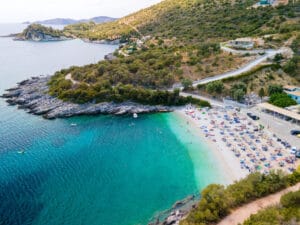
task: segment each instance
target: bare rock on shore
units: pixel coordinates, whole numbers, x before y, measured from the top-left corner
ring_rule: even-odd
[[[199,200],[200,196],[196,195],[191,195],[182,200],[176,202],[172,207],[172,208],[162,212],[154,217],[148,224],[149,225],[179,225],[180,221],[181,221],[186,218],[186,217],[191,210],[195,208]]]
[[[129,101],[121,103],[107,102],[95,104],[93,103],[77,104],[63,101],[48,94],[48,86],[47,84],[51,77],[50,76],[44,77],[33,77],[30,79],[25,80],[21,82],[14,88],[7,89],[5,94],[1,96],[7,99],[7,102],[11,105],[18,105],[19,109],[24,109],[35,115],[41,115],[47,119],[63,118],[81,115],[112,114],[119,115],[138,113],[143,113],[166,112],[171,111],[171,108],[163,106],[155,106],[143,105]]]

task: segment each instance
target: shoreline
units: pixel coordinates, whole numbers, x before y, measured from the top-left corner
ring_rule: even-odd
[[[297,160],[291,152],[283,148],[281,144],[269,129],[259,128],[259,123],[250,120],[244,113],[240,112],[233,108],[216,107],[210,108],[198,109],[192,106],[175,108],[174,112],[185,124],[189,129],[186,131],[199,138],[208,151],[213,155],[216,164],[218,164],[218,168],[223,176],[221,181],[216,183],[222,184],[226,186],[246,177],[249,173],[258,172],[267,174],[272,170],[281,170],[285,173],[290,173],[298,164]],[[164,220],[151,224],[160,225],[178,225],[181,220],[185,219],[191,210],[198,204],[199,200],[185,208],[172,208],[171,213],[166,216]],[[194,161],[191,156],[194,165],[197,160]]]
[[[104,114],[121,115],[150,113],[161,112],[168,112],[173,111],[171,107],[163,106],[153,106],[140,104],[129,101],[121,103],[108,102],[98,103],[92,103],[78,104],[69,102],[65,102],[48,94],[48,83],[51,77],[52,76],[41,76],[39,77],[33,77],[23,81],[13,88],[7,89],[5,93],[0,97],[5,98],[7,103],[12,106],[17,105],[19,109],[23,109],[31,114],[42,116],[46,119],[66,118],[83,115],[95,115]]]
[[[217,107],[198,109],[192,106],[188,106],[187,108],[177,111],[181,116],[187,120],[189,124],[192,124],[193,129],[197,134],[210,148],[216,157],[222,165],[226,165],[225,172],[230,175],[233,180],[241,179],[250,173],[259,172],[267,174],[272,170],[281,170],[285,173],[291,173],[297,167],[297,160],[294,154],[289,150],[288,143],[284,142],[280,139],[272,132],[256,121],[251,120],[247,115],[232,107]]]
[[[194,120],[190,117],[185,114],[184,109],[178,109],[173,112],[183,119],[183,120],[187,121],[189,126],[194,134],[200,138],[202,143],[204,144],[206,149],[210,151],[217,161],[220,171],[222,171],[222,175],[224,176],[224,180],[223,181],[226,185],[230,184],[247,176],[248,174],[240,168],[239,161],[230,154],[226,154],[225,150],[221,146],[210,140],[206,138],[204,134],[201,132],[199,124]]]
[[[248,173],[240,168],[239,161],[235,159],[235,157],[230,154],[226,154],[227,152],[211,140],[207,139],[201,131],[200,126],[196,121],[185,113],[185,107],[178,107],[173,111],[174,117],[170,123],[174,122],[182,129],[186,131],[193,141],[192,143],[198,147],[188,150],[189,157],[194,167],[195,178],[194,177],[198,190],[196,194],[191,193],[191,195],[182,200],[175,202],[173,206],[166,210],[161,212],[153,217],[148,223],[148,225],[179,225],[179,222],[186,218],[192,209],[196,207],[201,198],[200,191],[203,185],[203,182],[208,184],[217,183],[224,185],[228,185],[247,176]],[[209,180],[205,180],[209,177],[203,177],[202,170],[196,167],[206,155],[210,165],[212,157],[215,164],[208,169],[218,172],[213,175],[218,180],[214,182]],[[179,132],[174,128],[171,127],[175,135],[178,135],[178,137],[183,144],[188,144],[189,140],[186,135]],[[200,170],[200,176],[196,173]],[[201,151],[208,153],[206,154],[201,153]],[[199,140],[195,144],[195,139]]]

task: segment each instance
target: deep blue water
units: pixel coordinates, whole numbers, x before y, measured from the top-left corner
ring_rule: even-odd
[[[165,114],[143,115],[138,118],[106,116],[82,117],[49,121],[36,116],[30,115],[16,107],[7,106],[4,100],[0,98],[0,225],[7,225],[112,225],[121,225],[144,224],[155,214],[170,207],[176,201],[196,192],[209,183],[220,181],[222,176],[208,150],[197,137],[186,132],[185,122],[172,113]],[[113,51],[117,46],[87,44],[79,40],[49,43],[15,42],[8,38],[0,38],[0,93],[17,82],[32,76],[43,74],[51,74],[60,69],[73,65],[82,65],[98,61],[106,54]],[[0,35],[17,32],[25,26],[22,25],[0,25]],[[77,126],[69,126],[75,122]],[[18,151],[26,151],[20,155]]]

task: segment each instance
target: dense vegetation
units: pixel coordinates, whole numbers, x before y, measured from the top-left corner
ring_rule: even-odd
[[[191,80],[198,79],[195,73],[200,73],[204,78],[214,70],[218,71],[220,64],[225,64],[219,60],[226,57],[221,52],[219,42],[239,37],[278,33],[287,34],[286,39],[299,26],[293,21],[298,15],[297,8],[299,3],[276,7],[260,7],[255,9],[250,7],[257,1],[251,0],[165,0],[158,4],[115,21],[102,24],[88,23],[75,24],[66,27],[63,32],[67,35],[95,40],[105,39],[110,40],[120,39],[128,44],[115,53],[116,59],[82,67],[74,67],[56,73],[50,83],[50,94],[65,100],[81,103],[92,101],[98,102],[110,100],[115,101],[133,100],[139,102],[153,104],[158,103],[177,104],[178,100],[174,101],[156,99],[170,99],[167,93],[160,91],[171,88],[173,84],[181,82],[188,90],[191,86]],[[246,91],[241,85],[234,85],[230,91],[230,95],[237,100],[241,100]],[[232,55],[227,56],[229,66],[221,69],[226,71],[226,68],[234,68]],[[69,73],[76,80],[76,84],[64,79]],[[215,90],[210,90],[214,93],[219,94],[222,87]],[[137,39],[141,40],[143,44],[137,44]],[[157,95],[165,97],[152,97]]]
[[[158,45],[149,45],[131,55],[125,57],[120,55],[116,59],[101,61],[97,64],[93,64],[82,67],[72,67],[68,69],[57,72],[50,82],[50,94],[58,97],[61,99],[79,103],[83,103],[89,101],[94,101],[98,102],[111,100],[114,101],[121,101],[132,100],[142,103],[155,104],[180,105],[187,101],[182,96],[179,100],[169,101],[163,101],[157,99],[169,99],[168,95],[166,91],[158,91],[170,87],[177,81],[184,81],[180,67],[182,63],[182,55],[177,52],[179,48],[175,47],[169,47]],[[198,45],[198,55],[211,54],[207,52],[219,51],[217,47],[210,47],[215,45],[208,44]],[[70,73],[72,78],[81,84],[73,85],[71,81],[64,78]],[[126,91],[122,91],[125,87]],[[155,97],[157,95],[162,97]]]
[[[296,171],[292,174],[288,175],[284,175],[279,172],[278,173],[272,172],[268,175],[264,175],[259,173],[255,173],[248,175],[248,177],[230,185],[226,188],[222,185],[213,184],[206,187],[201,193],[201,199],[197,207],[191,211],[191,212],[185,220],[180,223],[183,225],[190,225],[194,224],[201,225],[215,224],[231,212],[231,210],[237,207],[261,197],[268,195],[300,182],[300,171]]]
[[[280,203],[278,206],[271,207],[261,211],[254,215],[250,215],[252,216],[244,222],[243,225],[258,225],[269,224],[276,225],[295,224],[299,224],[300,220],[300,189],[299,191],[293,192],[288,193],[281,198]]]
[[[300,36],[299,34],[293,42],[292,41],[291,47],[295,54],[294,54],[293,58],[288,61],[284,66],[283,68],[285,72],[294,77],[298,80],[300,80],[300,43]]]
[[[223,39],[233,39],[238,37],[277,33],[279,32],[286,33],[292,30],[299,29],[299,25],[285,24],[287,18],[294,18],[297,14],[296,7],[291,4],[277,8],[269,7],[262,7],[255,9],[249,9],[249,7],[258,1],[252,0],[212,0],[166,0],[158,4],[113,22],[98,25],[94,24],[89,24],[89,28],[82,24],[78,25],[73,25],[66,27],[66,30],[71,33],[92,39],[113,39],[119,37],[125,38],[134,36],[138,37],[142,34],[159,36],[165,39],[175,37],[181,41],[195,42],[206,41],[210,38]]]
[[[70,101],[81,104],[81,103],[92,102],[96,103],[113,101],[114,102],[123,102],[128,100],[144,104],[157,105],[177,106],[184,105],[190,103],[203,107],[210,107],[210,104],[206,101],[195,99],[191,97],[185,97],[179,96],[179,89],[172,91],[174,92],[155,90],[147,89],[140,87],[135,87],[129,84],[126,85],[122,84],[118,84],[112,87],[108,81],[99,82],[92,86],[88,86],[87,84],[80,84],[77,88],[69,89],[70,85],[71,85],[70,81],[62,81],[53,79],[50,84],[52,88],[51,87],[50,93],[58,97],[63,100]]]
[[[272,95],[271,94],[269,102],[274,105],[280,107],[284,108],[287,107],[291,106],[292,105],[297,105],[297,102],[291,98],[285,93],[277,93]]]
[[[284,92],[283,91],[283,87],[280,85],[269,85],[268,91],[269,97],[270,95],[269,103],[270,103],[276,106],[281,107],[283,108],[288,107],[292,105],[297,105],[297,102],[290,97]]]
[[[18,35],[21,37],[27,37],[29,33],[41,33],[47,35],[49,35],[53,37],[59,37],[64,36],[64,32],[60,30],[54,29],[51,27],[41,26],[43,25],[37,24],[31,24],[20,34]]]
[[[129,100],[145,104],[180,105],[188,103],[192,103],[203,106],[209,106],[208,102],[189,98],[179,97],[179,90],[171,92],[160,90],[153,90],[157,87],[163,87],[172,84],[174,78],[170,72],[176,73],[177,68],[180,63],[180,57],[170,53],[170,49],[165,49],[164,55],[160,50],[158,54],[154,47],[153,49],[140,51],[135,58],[131,56],[124,58],[120,58],[110,61],[102,61],[97,64],[93,64],[82,67],[72,67],[66,70],[61,70],[54,75],[50,82],[50,94],[56,96],[61,99],[71,101],[76,103],[95,102],[101,102],[108,101],[121,102]],[[65,78],[66,74],[71,74],[73,79],[81,81],[81,84],[74,84]]]

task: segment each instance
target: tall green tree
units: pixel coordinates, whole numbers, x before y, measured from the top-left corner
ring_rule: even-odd
[[[184,90],[188,90],[192,88],[192,84],[193,84],[191,80],[189,79],[185,79],[182,81],[182,85],[184,89]]]
[[[215,93],[221,94],[224,89],[224,85],[222,81],[215,81],[208,83],[206,86],[206,90],[207,92],[212,94]]]
[[[268,89],[268,93],[270,96],[277,93],[282,93],[283,91],[283,87],[280,85],[275,84],[273,85],[269,85]]]
[[[259,97],[263,98],[265,95],[265,91],[263,87],[259,90]]]

